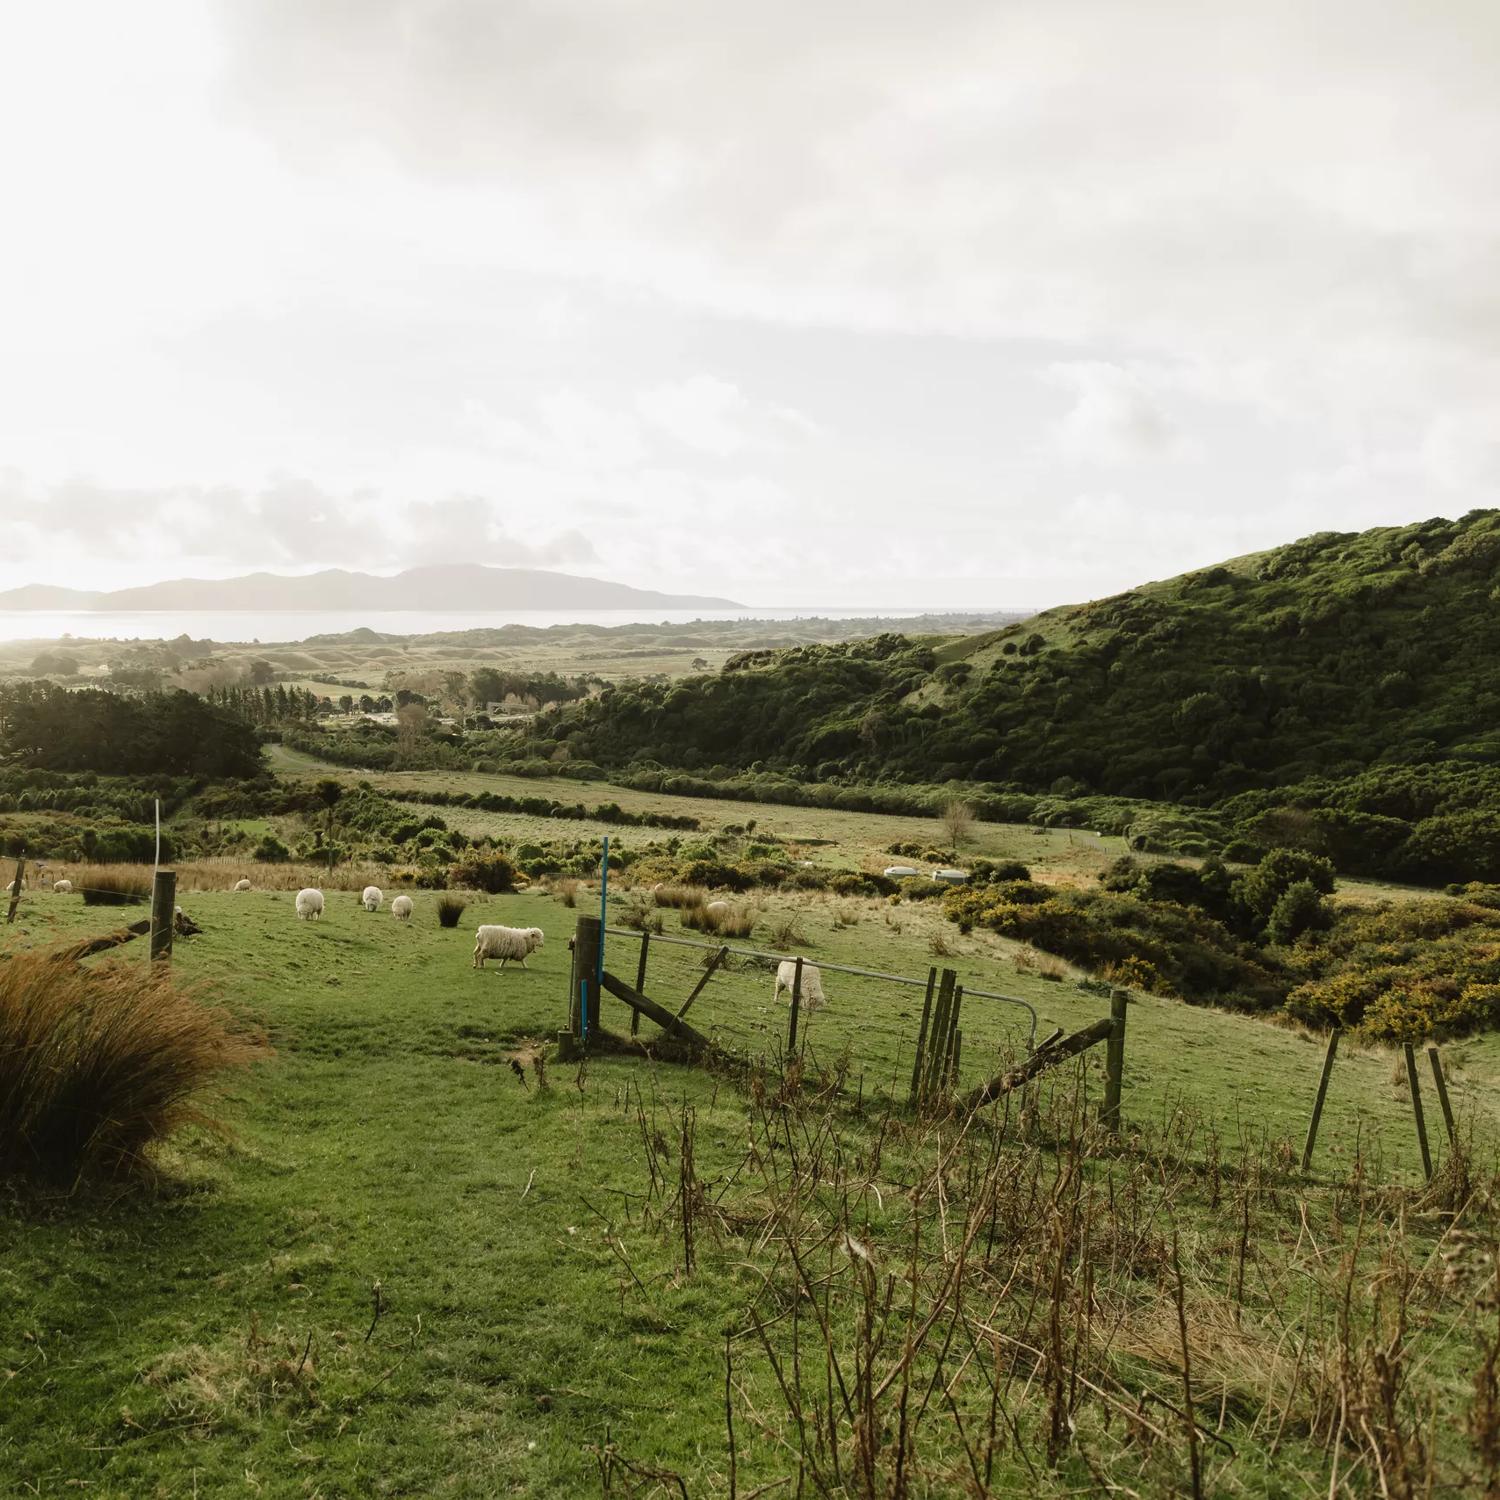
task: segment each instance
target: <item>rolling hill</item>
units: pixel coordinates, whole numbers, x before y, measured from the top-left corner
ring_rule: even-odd
[[[1500,850],[1495,810],[1500,804],[1500,511],[1478,511],[1461,518],[1353,533],[1326,533],[1087,604],[1060,608],[990,633],[962,638],[883,636],[861,642],[742,654],[719,674],[670,685],[627,684],[540,721],[529,753],[566,753],[614,771],[659,765],[713,776],[771,772],[805,780],[948,782],[1068,798],[1106,796],[1229,810],[1235,823],[1296,809],[1339,822],[1344,859],[1387,870],[1415,823],[1437,816],[1479,815]],[[1478,832],[1448,831],[1468,852]]]
[[[0,610],[156,611],[281,610],[464,611],[602,609],[648,606],[667,608],[740,608],[732,601],[716,597],[675,595],[640,589],[618,583],[543,570],[454,564],[413,568],[390,577],[333,569],[296,577],[261,572],[223,580],[181,579],[114,591],[90,592],[34,584],[0,593]]]

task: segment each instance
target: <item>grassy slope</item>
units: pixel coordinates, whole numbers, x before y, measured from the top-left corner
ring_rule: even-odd
[[[476,900],[457,932],[438,929],[425,893],[409,927],[336,896],[322,924],[297,924],[287,894],[185,896],[205,933],[179,947],[178,968],[268,1023],[278,1056],[238,1083],[223,1109],[233,1139],[191,1138],[169,1156],[175,1189],[108,1207],[87,1197],[34,1224],[0,1215],[0,1367],[7,1370],[0,1470],[47,1494],[81,1480],[98,1496],[209,1494],[577,1494],[597,1482],[588,1448],[609,1430],[625,1451],[683,1471],[695,1492],[722,1487],[722,1332],[757,1283],[737,1251],[714,1257],[692,1278],[678,1277],[675,1245],[633,1226],[619,1240],[651,1294],[637,1299],[593,1209],[621,1223],[623,1198],[647,1187],[630,1096],[638,1085],[667,1135],[682,1101],[699,1110],[699,1170],[711,1177],[738,1156],[745,1110],[734,1089],[694,1070],[597,1061],[582,1079],[557,1067],[545,1092],[523,1089],[503,1063],[519,1039],[551,1033],[562,1015],[572,911],[540,895]],[[1321,1055],[1316,1043],[1250,1020],[1144,999],[1131,1011],[1126,1110],[1139,1121],[1197,1107],[1225,1134],[1299,1138]],[[1409,1179],[1415,1151],[1388,1055],[1354,1052],[1340,1060],[1324,1129],[1323,1160],[1349,1160],[1357,1135]],[[899,933],[880,908],[817,900],[796,905],[811,956],[921,973],[932,912],[903,910]],[[911,993],[830,974],[831,1007],[814,1020],[814,1048],[852,1041],[878,1077],[914,1024]],[[952,961],[964,977],[1031,998],[1048,1028],[1095,1018],[1100,997],[1012,971],[1008,943],[976,937]],[[472,972],[469,934],[476,919],[543,925],[550,939],[527,972]],[[741,1029],[758,1017],[779,1028],[763,973],[716,978],[696,1007],[699,1023]],[[30,944],[102,928],[109,918],[65,897],[29,897],[6,944]],[[1464,1112],[1493,1111],[1500,1098],[1493,1048],[1475,1046],[1455,1091]],[[749,1432],[742,1438],[741,1485],[783,1473],[781,1457]],[[682,951],[658,946],[651,988],[684,993],[693,973]],[[965,1060],[978,1076],[985,1027],[969,1001]],[[375,1280],[389,1308],[367,1343]],[[750,1396],[775,1405],[770,1390],[746,1373]],[[789,910],[768,910],[760,933]]]
[[[646,758],[664,765],[807,772],[834,765],[862,780],[971,778],[1043,793],[1057,786],[1149,799],[1213,801],[1241,790],[1283,784],[1324,773],[1346,776],[1369,764],[1496,759],[1496,688],[1483,664],[1498,646],[1492,592],[1500,559],[1500,513],[1488,511],[1452,521],[1318,536],[1088,604],[1055,609],[1004,630],[938,642],[930,665],[913,649],[879,659],[804,647],[742,671],[659,690],[640,688],[569,708],[539,727],[538,753],[564,741],[574,754],[610,767]]]
[[[494,792],[519,797],[543,797],[591,806],[614,801],[627,811],[695,816],[705,830],[756,820],[758,830],[768,830],[803,847],[801,856],[831,867],[876,870],[904,860],[887,853],[891,843],[913,841],[942,848],[945,839],[937,820],[720,799],[692,798],[636,790],[607,783],[449,771],[383,772],[362,773],[327,763],[282,745],[268,746],[269,764],[287,779],[332,777],[352,786],[363,780],[384,791]],[[1122,839],[1066,829],[1047,829],[1025,824],[976,823],[963,856],[1023,860],[1043,879],[1075,880],[1096,874],[1126,850]],[[605,834],[631,848],[672,836],[661,829],[613,827],[599,822],[535,818],[447,806],[432,808],[451,826],[473,836],[502,834],[516,839],[600,838]]]

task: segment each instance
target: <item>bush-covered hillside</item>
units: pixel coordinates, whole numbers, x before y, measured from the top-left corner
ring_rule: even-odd
[[[818,780],[946,782],[1076,798],[1095,794],[1225,809],[1249,851],[1291,842],[1332,854],[1344,867],[1425,879],[1490,878],[1497,872],[1468,864],[1478,849],[1500,856],[1500,670],[1500,511],[1353,534],[1325,534],[1086,605],[1061,608],[982,637],[915,641],[889,634],[862,642],[743,654],[717,675],[678,683],[621,685],[537,721],[526,749],[616,770],[674,767],[711,775],[752,771]]]

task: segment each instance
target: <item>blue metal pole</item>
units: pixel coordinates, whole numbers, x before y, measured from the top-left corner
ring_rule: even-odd
[[[601,871],[600,925],[595,995],[596,1007],[602,1002],[602,981],[604,969],[607,917],[607,899],[609,856],[609,839],[607,835],[603,837],[603,847]]]

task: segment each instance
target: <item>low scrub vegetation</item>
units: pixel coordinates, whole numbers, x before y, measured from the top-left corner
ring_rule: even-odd
[[[241,1067],[265,1053],[264,1045],[221,1011],[207,1007],[175,984],[166,966],[121,962],[90,969],[46,951],[16,952],[0,962],[0,1174],[62,1187],[90,1175],[119,1177],[146,1169],[151,1147],[186,1123],[208,1123],[201,1106],[206,1092],[226,1070]]]
[[[1117,985],[1229,1008],[1274,1012],[1311,1025],[1353,1027],[1369,1040],[1401,1041],[1453,1036],[1500,1026],[1500,890],[1477,884],[1455,898],[1386,903],[1376,908],[1345,906],[1333,899],[1334,869],[1327,859],[1298,850],[1275,850],[1238,875],[1212,859],[1200,866],[1120,860],[1091,891],[1025,882],[994,882],[948,891],[944,911],[964,932],[980,927],[1028,945],[1016,962],[1035,969],[1035,949],[1067,960]]]
[[[440,926],[447,929],[456,928],[468,904],[461,898],[446,894],[439,897],[436,903],[436,912]]]

